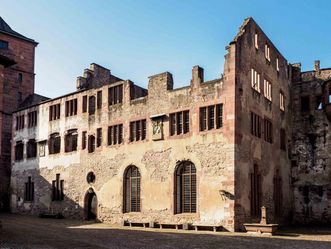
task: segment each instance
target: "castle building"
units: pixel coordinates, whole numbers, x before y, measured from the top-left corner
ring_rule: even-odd
[[[219,78],[205,82],[203,69],[197,65],[193,67],[190,85],[175,89],[172,76],[169,72],[149,76],[148,89],[141,88],[130,81],[115,77],[110,70],[93,63],[77,81],[77,91],[54,99],[41,99],[19,107],[13,115],[11,159],[11,211],[20,213],[33,214],[61,214],[66,217],[92,219],[110,223],[141,223],[177,225],[194,224],[217,225],[228,231],[242,230],[245,222],[259,222],[261,206],[267,206],[269,222],[288,223],[294,213],[298,222],[309,216],[319,219],[320,204],[328,205],[327,196],[331,194],[330,179],[325,174],[330,167],[330,136],[328,136],[330,108],[328,95],[324,94],[331,84],[326,81],[328,69],[305,73],[301,72],[298,64],[291,66],[252,18],[247,18],[227,48],[223,72]],[[314,86],[321,86],[315,91],[321,100],[320,122],[314,138],[306,137],[306,130],[301,126],[302,118],[306,118],[305,124],[310,130],[309,115],[315,115],[311,109],[307,115],[297,110],[303,90],[308,96]],[[310,179],[303,166],[308,158],[313,161],[309,165],[319,164],[316,176],[326,178],[323,183]],[[319,150],[307,145],[313,140],[315,145],[323,142],[325,146]],[[313,194],[316,189],[318,194],[322,193],[319,204],[315,200]],[[299,143],[308,153],[304,156],[300,154]],[[330,219],[330,209],[326,208],[324,217]],[[312,106],[314,97],[309,100]],[[316,156],[311,159],[312,152]]]
[[[34,91],[34,64],[35,48],[37,44],[35,41],[20,34],[15,31],[0,17],[0,211],[9,209],[9,187],[11,167],[10,169],[11,161],[10,154],[11,148],[12,112],[18,109],[21,102],[29,96],[32,98]]]

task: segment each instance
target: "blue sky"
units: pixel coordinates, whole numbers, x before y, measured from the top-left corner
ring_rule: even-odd
[[[69,1],[59,0],[0,0],[0,16],[15,30],[39,42],[36,52],[36,92],[51,97],[55,97],[75,90],[76,79],[90,63],[94,62],[111,69],[113,74],[124,79],[130,79],[140,86],[147,87],[148,76],[166,71],[173,73],[175,87],[189,85],[192,65],[201,65],[205,70],[205,79],[210,80],[219,77],[223,70],[225,47],[235,35],[246,17],[252,16],[290,63],[301,62],[304,70],[312,70],[314,60],[319,59],[322,67],[331,67],[331,60],[330,1],[280,0],[260,1],[256,0],[246,1],[233,0],[229,1],[217,0],[122,0],[118,1],[106,0],[73,0]]]

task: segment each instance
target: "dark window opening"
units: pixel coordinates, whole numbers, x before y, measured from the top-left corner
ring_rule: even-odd
[[[251,216],[254,217],[258,217],[260,216],[261,208],[261,183],[261,176],[259,172],[258,171],[258,166],[256,165],[254,165],[254,169],[253,173],[250,174],[251,182],[251,192],[250,196],[251,210]]]
[[[25,183],[25,188],[24,197],[25,201],[32,202],[34,199],[34,182],[32,182],[31,177],[28,177],[28,182]]]
[[[251,134],[257,137],[261,138],[261,121],[262,121],[260,116],[252,112],[251,113]]]
[[[77,129],[71,129],[73,130],[68,130],[66,135],[65,136],[65,152],[68,152],[77,151],[78,138],[78,134]]]
[[[25,116],[24,114],[22,115],[16,116],[16,130],[24,129],[25,121]]]
[[[95,150],[95,136],[91,135],[89,136],[88,137],[88,151],[89,153],[93,153]]]
[[[17,141],[15,147],[15,160],[18,161],[23,160],[24,149],[24,145],[22,141]]]
[[[101,90],[97,92],[97,109],[101,109],[102,107],[102,91]]]
[[[188,133],[190,129],[189,124],[190,124],[189,115],[189,111],[187,110],[188,111],[183,111],[175,113],[170,114],[169,117],[170,125],[169,123],[170,132],[170,136],[184,134]]]
[[[117,125],[116,125],[108,127],[108,145],[110,145],[121,144],[123,141],[123,125],[121,124]]]
[[[140,175],[139,169],[135,166],[131,165],[126,170],[124,177],[124,191],[123,195],[124,199],[123,208],[124,213],[133,212],[140,212],[140,181],[141,180]]]
[[[100,147],[102,144],[102,128],[98,128],[97,131],[97,147]]]
[[[0,40],[0,49],[8,49],[9,45],[10,44],[6,41]]]
[[[182,161],[178,166],[175,173],[175,214],[182,213],[196,213],[197,192],[196,173],[196,169],[194,164],[188,161]]]
[[[285,129],[281,128],[280,131],[280,149],[286,151],[286,134]]]
[[[36,139],[30,139],[27,144],[27,158],[35,158],[37,155],[37,144],[35,140]]]
[[[53,180],[52,183],[52,201],[63,201],[64,199],[64,180],[60,180],[60,174],[56,174],[56,180]]]
[[[119,86],[110,87],[108,90],[108,104],[111,105],[112,105],[124,102],[123,101],[123,85],[117,85]]]
[[[270,120],[266,119],[264,119],[264,140],[267,142],[272,143],[273,139],[273,131],[272,122]]]
[[[130,122],[130,141],[132,142],[136,141],[145,140],[146,138],[146,119],[142,120],[141,120]]]
[[[48,146],[49,146],[49,154],[55,154],[60,153],[61,143],[61,138],[59,134],[60,133],[54,133],[50,135]]]
[[[24,74],[20,73],[19,72],[17,80],[19,84],[22,84],[23,80],[23,75]]]
[[[310,109],[310,97],[308,96],[302,96],[301,99],[301,111],[309,111]]]
[[[89,115],[91,115],[95,114],[95,101],[96,101],[94,96],[90,96],[89,99],[89,106],[88,111],[89,109]]]
[[[322,110],[323,106],[322,100],[323,102],[323,97],[321,96],[316,96],[315,109],[318,110]]]

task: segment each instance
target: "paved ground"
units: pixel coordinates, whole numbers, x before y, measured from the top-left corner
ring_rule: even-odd
[[[3,227],[0,233],[0,249],[24,249],[28,248],[39,249],[83,249],[91,248],[95,249],[108,248],[131,248],[135,249],[144,248],[156,249],[163,248],[183,248],[187,249],[214,248],[223,249],[252,248],[256,249],[289,248],[294,249],[298,248],[303,249],[309,248],[318,249],[331,249],[331,229],[290,229],[283,231],[281,235],[270,237],[257,237],[249,236],[243,233],[238,233],[220,232],[216,233],[208,232],[183,231],[164,230],[160,233],[159,229],[128,228],[114,227],[104,224],[90,224],[77,221],[68,220],[40,219],[42,218],[13,215],[2,215],[0,217]]]

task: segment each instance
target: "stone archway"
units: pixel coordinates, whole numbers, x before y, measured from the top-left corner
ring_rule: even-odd
[[[85,219],[88,220],[96,220],[97,218],[97,207],[98,203],[96,194],[92,188],[90,188],[87,192],[85,196],[84,207]]]

